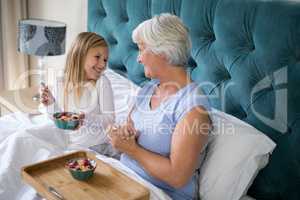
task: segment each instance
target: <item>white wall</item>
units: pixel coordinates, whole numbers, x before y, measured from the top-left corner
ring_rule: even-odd
[[[66,56],[66,54],[72,42],[78,33],[87,30],[87,0],[28,0],[28,8],[29,18],[38,18],[65,22],[67,24],[66,45],[66,51],[65,55],[61,56],[49,57],[46,58],[46,67],[63,69]],[[37,64],[37,59],[31,55],[30,64],[31,69],[36,68]],[[37,77],[32,77],[31,84],[33,85],[38,83]]]

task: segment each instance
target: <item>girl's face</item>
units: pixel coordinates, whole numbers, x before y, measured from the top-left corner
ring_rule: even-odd
[[[99,46],[100,47],[91,48],[87,53],[84,65],[84,69],[86,73],[86,79],[88,80],[92,80],[97,81],[101,75],[102,73],[106,68],[107,63],[108,59],[108,49],[107,47]]]
[[[154,54],[153,52],[147,49],[144,43],[138,43],[139,53],[137,60],[140,63],[144,65],[144,68],[145,76],[149,78],[156,78],[159,73],[160,75],[162,67],[164,65],[165,59],[164,60],[163,56]]]

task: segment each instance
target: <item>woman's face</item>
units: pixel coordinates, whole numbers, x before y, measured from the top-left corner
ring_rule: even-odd
[[[84,67],[84,69],[86,73],[86,79],[88,80],[92,80],[97,81],[101,75],[102,73],[106,68],[107,63],[108,59],[108,49],[107,47],[99,46],[100,47],[91,48],[87,53],[85,62]]]
[[[149,78],[156,78],[158,74],[162,73],[161,72],[162,67],[160,67],[164,65],[165,60],[163,57],[163,56],[155,54],[153,52],[146,48],[145,44],[143,43],[138,43],[139,53],[137,60],[140,63],[144,65],[144,68],[145,76]]]

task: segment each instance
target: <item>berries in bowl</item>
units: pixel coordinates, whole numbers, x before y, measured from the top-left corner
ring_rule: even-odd
[[[77,128],[80,124],[80,120],[82,120],[82,115],[80,114],[75,113],[71,112],[58,112],[53,114],[54,122],[57,127],[62,129],[66,129],[73,130]]]
[[[72,177],[78,180],[83,181],[87,180],[93,176],[95,168],[96,168],[96,161],[86,158],[80,158],[76,159],[73,159],[69,161],[66,163],[66,167],[69,171],[71,173]]]

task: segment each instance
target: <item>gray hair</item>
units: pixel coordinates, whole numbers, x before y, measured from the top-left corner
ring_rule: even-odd
[[[167,58],[170,64],[178,66],[182,66],[186,67],[190,56],[191,48],[191,41],[188,33],[188,29],[184,25],[180,18],[174,15],[167,13],[162,13],[164,14],[157,15],[150,19],[143,22],[137,26],[134,30],[132,34],[132,38],[135,43],[143,42],[147,48],[156,54],[164,54]]]

